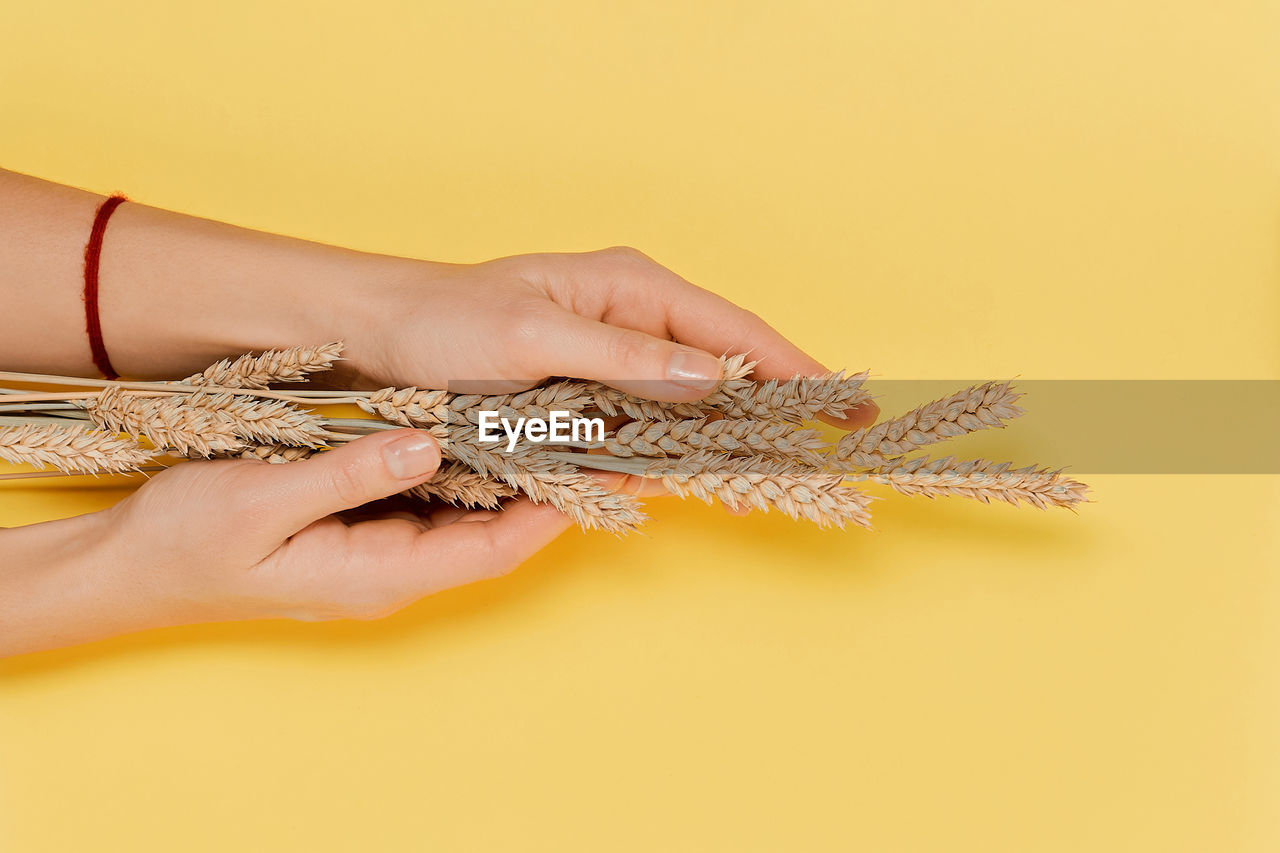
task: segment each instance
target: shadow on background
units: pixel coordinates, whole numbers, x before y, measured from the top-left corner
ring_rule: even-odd
[[[0,674],[5,680],[36,679],[77,666],[90,666],[122,656],[168,656],[194,647],[245,649],[268,647],[306,650],[393,649],[406,644],[445,642],[468,624],[536,607],[560,585],[573,583],[585,573],[609,572],[608,556],[628,547],[640,551],[626,556],[627,563],[641,562],[655,572],[629,572],[609,587],[624,596],[639,585],[652,589],[667,584],[664,573],[723,573],[727,569],[690,562],[674,563],[658,537],[674,533],[694,538],[714,552],[750,555],[731,570],[771,575],[775,583],[814,587],[814,594],[831,595],[833,580],[839,590],[857,595],[901,567],[900,537],[928,537],[930,544],[968,551],[985,550],[1001,560],[1025,558],[1029,569],[1048,550],[1061,557],[1065,550],[1086,559],[1092,548],[1091,528],[1101,519],[1091,519],[1088,504],[1073,520],[1066,511],[1038,511],[1029,507],[985,506],[956,497],[933,500],[896,495],[883,487],[870,486],[880,499],[873,506],[876,529],[823,530],[775,512],[736,517],[698,503],[663,499],[647,502],[653,520],[643,531],[619,541],[606,534],[570,531],[510,576],[434,594],[385,619],[371,622],[348,620],[314,623],[279,620],[210,624],[159,629],[0,661]]]

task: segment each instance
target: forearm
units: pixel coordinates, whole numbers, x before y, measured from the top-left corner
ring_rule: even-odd
[[[119,207],[109,221],[100,262],[100,316],[106,346],[116,370],[126,377],[163,378],[191,373],[224,356],[269,347],[313,343],[343,337],[344,327],[359,310],[360,284],[420,276],[423,262],[358,252],[249,230],[130,202]],[[101,196],[0,170],[0,296],[6,308],[0,315],[0,366],[10,370],[95,376],[86,334],[83,307],[84,249]]]
[[[109,556],[106,514],[98,513],[0,531],[0,657],[72,645],[165,624],[164,610],[154,607],[154,592],[144,575],[128,579],[124,566]]]

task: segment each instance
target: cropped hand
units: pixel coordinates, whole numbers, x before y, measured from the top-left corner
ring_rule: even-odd
[[[58,522],[0,531],[8,576],[0,592],[0,656],[55,647],[125,632],[176,624],[270,618],[313,620],[382,617],[431,592],[506,573],[565,530],[570,520],[550,507],[519,499],[508,502],[500,513],[427,506],[424,512],[378,507],[376,502],[428,480],[440,464],[440,449],[428,434],[411,429],[378,433],[305,460],[282,465],[241,459],[182,463],[151,478],[140,490],[108,510]]]
[[[752,313],[689,282],[635,250],[619,247],[580,254],[539,254],[508,257],[474,265],[429,264],[370,281],[354,290],[358,297],[333,328],[348,343],[347,362],[330,381],[372,386],[408,384],[467,392],[502,393],[528,388],[550,375],[597,380],[631,393],[666,401],[693,401],[706,395],[721,377],[717,355],[746,352],[757,361],[756,378],[784,378],[825,373],[825,368]],[[879,409],[868,402],[833,424],[850,427],[871,423]]]

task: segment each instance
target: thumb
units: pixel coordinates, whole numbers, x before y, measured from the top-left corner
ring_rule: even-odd
[[[400,429],[370,435],[304,460],[282,465],[260,466],[256,505],[268,508],[288,535],[323,517],[404,491],[429,479],[441,464],[440,446],[428,432],[410,429]]]
[[[719,358],[704,351],[649,335],[637,330],[608,325],[565,311],[551,331],[540,337],[543,371],[551,375],[562,375],[599,381],[623,391],[655,400],[676,402],[700,400],[716,388],[722,374]]]

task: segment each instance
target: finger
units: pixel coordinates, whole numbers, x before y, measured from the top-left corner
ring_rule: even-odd
[[[273,526],[286,536],[320,518],[404,491],[429,479],[440,464],[440,449],[435,440],[425,431],[404,429],[384,432],[364,437],[332,450],[286,465],[255,466],[250,484],[250,498],[256,510],[271,514]]]
[[[681,343],[716,355],[746,353],[759,362],[757,372],[760,377],[784,379],[797,375],[819,375],[828,371],[823,365],[798,348],[759,317],[716,294],[695,285],[638,251],[614,248],[577,256],[578,261],[569,272],[576,289],[599,291],[602,277],[610,284],[606,320],[656,333],[655,325],[664,325],[669,337]],[[659,306],[665,317],[653,318],[644,308],[647,303]]]
[[[689,282],[670,270],[636,252],[607,250],[586,257],[604,257],[608,269],[600,270],[598,262],[575,265],[574,284],[586,288],[597,282],[584,279],[607,275],[612,285],[610,309],[607,316],[612,322],[656,332],[656,326],[664,326],[667,336],[678,342],[716,355],[748,353],[757,363],[753,376],[758,379],[788,379],[798,375],[815,376],[830,372],[821,363],[804,352],[761,318],[726,299]],[[823,415],[823,421],[847,429],[870,425],[880,413],[875,403],[868,402],[847,412],[844,418]],[[656,301],[666,316],[657,319],[647,313],[642,304]]]
[[[499,510],[476,509],[460,506],[454,506],[446,504],[429,512],[427,519],[430,526],[436,528],[455,523],[469,523],[488,520],[499,514]]]
[[[617,493],[630,495],[639,498],[647,498],[671,495],[660,479],[584,468],[601,483],[604,488]]]
[[[867,400],[845,411],[845,418],[837,418],[829,416],[821,416],[824,421],[838,427],[849,430],[867,427],[875,423],[879,416],[881,411],[877,403],[871,400]]]
[[[531,342],[535,349],[536,371],[553,375],[564,375],[599,381],[623,391],[655,400],[675,402],[699,400],[716,387],[721,377],[721,367],[718,357],[702,350],[656,337],[639,330],[606,324],[560,309],[549,320],[536,340]]]
[[[453,523],[424,533],[418,539],[410,565],[431,567],[420,579],[417,596],[508,573],[572,526],[572,520],[549,505],[534,503],[525,497],[509,502],[489,519],[473,523]]]
[[[668,318],[668,326],[676,339],[714,352],[747,353],[757,362],[752,375],[759,380],[785,380],[797,376],[821,376],[831,371],[794,345],[761,318],[715,294],[697,287],[682,279],[671,287]],[[879,414],[879,407],[871,400],[845,411],[845,417],[822,415],[823,421],[845,429],[852,429],[873,424]],[[697,321],[698,316],[715,318],[711,323]]]

